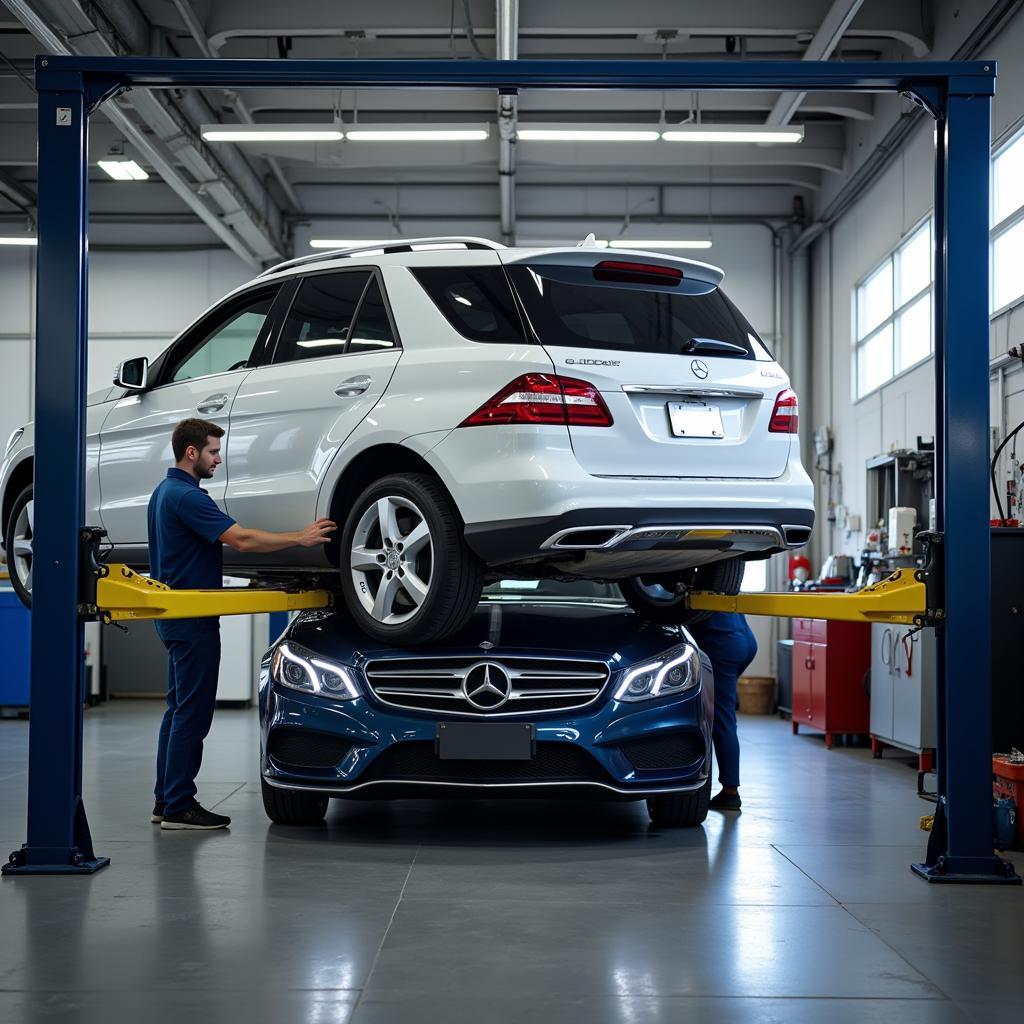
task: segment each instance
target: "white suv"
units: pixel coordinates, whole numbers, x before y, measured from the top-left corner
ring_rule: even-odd
[[[736,592],[745,560],[807,543],[813,521],[812,485],[798,458],[796,397],[763,342],[719,287],[723,272],[703,263],[648,253],[596,248],[518,249],[469,238],[414,240],[317,255],[281,264],[233,292],[182,333],[150,366],[142,358],[121,365],[114,387],[89,398],[85,523],[104,527],[115,550],[108,557],[146,568],[146,508],[151,492],[172,463],[170,435],[178,420],[198,415],[223,426],[225,464],[205,488],[230,515],[245,526],[287,531],[323,515],[339,522],[338,536],[324,549],[293,549],[276,555],[224,553],[231,574],[267,577],[298,574],[322,583],[330,569],[357,624],[380,641],[422,644],[452,634],[468,620],[486,579],[556,577],[616,581],[635,610],[660,623],[693,621],[683,595],[693,586]],[[25,600],[31,595],[33,433],[30,425],[12,436],[0,473],[4,540],[15,586]]]

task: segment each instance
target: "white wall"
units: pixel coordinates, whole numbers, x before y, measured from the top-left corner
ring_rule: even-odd
[[[852,395],[852,293],[857,282],[889,253],[933,208],[934,125],[929,118],[917,129],[877,181],[839,221],[816,241],[812,258],[812,409],[813,425],[832,424],[836,437],[834,464],[840,474],[839,504],[864,518],[866,497],[866,459],[895,448],[914,448],[918,436],[931,437],[936,433],[934,402],[934,362],[930,359],[857,402]],[[1018,57],[1024,46],[1024,18],[1018,15],[1002,34],[987,47],[983,56],[1001,60],[991,134],[997,143],[1024,120],[1024,68]],[[816,480],[819,516],[813,551],[818,560],[834,550],[858,555],[864,543],[864,529],[856,533],[830,528],[826,520],[827,487],[823,476]],[[934,58],[939,59],[951,53],[988,7],[989,3],[966,3],[955,22],[946,4],[939,7]],[[906,102],[879,98],[879,115],[888,107],[890,119],[883,117],[852,131],[847,157],[851,170],[868,154]],[[1024,306],[1023,302],[992,321],[989,355],[995,355],[1024,340]],[[1024,374],[1017,372],[1008,378],[1005,417],[1011,427],[1024,416]],[[993,387],[993,425],[999,425],[1001,404]]]
[[[116,363],[133,356],[155,357],[182,328],[232,288],[252,277],[252,271],[228,251],[197,251],[164,253],[92,253],[90,261],[88,378],[90,391],[108,386]],[[35,280],[35,251],[0,248],[0,444],[13,429],[32,418],[34,368]]]

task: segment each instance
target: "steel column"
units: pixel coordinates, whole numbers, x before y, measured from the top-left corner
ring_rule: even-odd
[[[935,224],[935,366],[937,530],[943,535],[941,564],[946,625],[940,626],[937,674],[941,722],[939,746],[939,802],[926,861],[912,868],[930,881],[1020,881],[1010,864],[993,853],[991,764],[992,736],[991,660],[989,482],[989,325],[988,272],[991,96],[947,94],[936,123]]]
[[[35,387],[35,464],[34,495],[29,772],[27,843],[13,854],[3,873],[92,873],[110,862],[94,855],[82,798],[82,744],[84,688],[83,628],[78,616],[79,532],[84,513],[84,464],[87,346],[87,168],[88,112],[84,76],[66,75],[61,91],[38,91],[38,231]]]

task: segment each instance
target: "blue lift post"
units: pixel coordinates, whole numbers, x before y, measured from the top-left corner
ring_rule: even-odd
[[[78,608],[78,539],[84,513],[84,403],[86,370],[87,135],[89,114],[101,101],[133,86],[157,88],[252,87],[494,89],[505,92],[534,89],[854,91],[905,94],[922,103],[936,119],[936,377],[938,529],[954,539],[939,564],[945,615],[940,631],[938,688],[944,720],[939,753],[940,802],[926,860],[913,869],[933,881],[1021,882],[1010,865],[993,854],[991,834],[991,740],[988,483],[988,208],[991,104],[996,70],[994,62],[933,63],[572,61],[259,61],[41,57],[35,62],[39,110],[39,213],[36,420],[36,486],[28,840],[4,868],[4,874],[91,872],[108,862],[93,852],[81,796],[83,695],[82,631]]]

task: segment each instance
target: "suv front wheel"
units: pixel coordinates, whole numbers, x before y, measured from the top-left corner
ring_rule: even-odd
[[[445,490],[430,475],[415,474],[386,476],[368,487],[351,506],[342,529],[340,573],[342,595],[357,625],[374,638],[392,644],[427,644],[455,633],[468,621],[480,598],[483,582],[483,566],[464,542],[461,518]]]
[[[620,588],[628,604],[643,618],[654,623],[673,625],[689,625],[704,621],[712,613],[687,609],[687,596],[692,591],[706,590],[731,595],[739,593],[745,569],[745,562],[737,558],[714,562],[689,570],[679,576],[633,577],[619,582]]]

